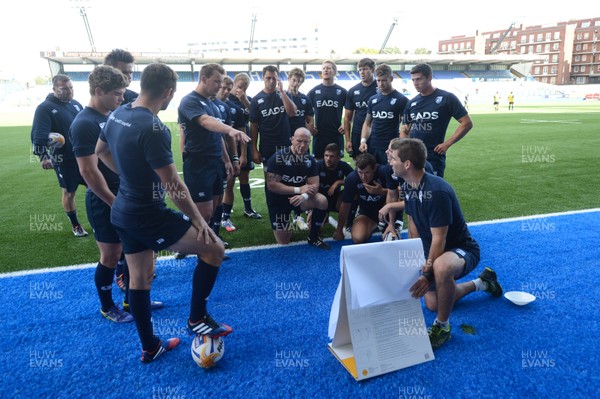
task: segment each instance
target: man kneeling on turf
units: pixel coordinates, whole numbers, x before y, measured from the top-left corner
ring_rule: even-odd
[[[437,312],[437,316],[428,333],[433,349],[437,349],[450,338],[450,326],[449,319],[454,303],[463,297],[475,291],[485,291],[496,297],[502,296],[502,289],[493,270],[488,267],[474,280],[457,284],[455,280],[462,278],[475,269],[480,259],[480,251],[478,243],[473,239],[466,223],[455,192],[448,182],[442,178],[426,172],[427,149],[422,141],[418,139],[407,138],[395,143],[388,152],[388,160],[393,169],[394,175],[405,180],[402,187],[405,203],[405,211],[408,216],[410,238],[421,238],[426,262],[422,269],[422,274],[409,290],[414,298],[424,297],[427,308],[433,312]]]
[[[288,244],[291,238],[293,225],[290,214],[293,209],[299,214],[305,211],[313,210],[313,222],[309,231],[308,244],[323,249],[329,249],[329,245],[320,239],[319,232],[326,214],[328,203],[326,198],[318,192],[319,184],[319,177],[315,159],[308,153],[311,135],[308,129],[301,127],[296,130],[291,140],[291,146],[278,151],[269,158],[267,173],[267,187],[266,196],[270,219],[276,241],[280,244]]]

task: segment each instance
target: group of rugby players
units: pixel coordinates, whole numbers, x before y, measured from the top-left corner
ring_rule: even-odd
[[[150,300],[150,287],[154,276],[153,257],[162,250],[198,255],[198,263],[194,271],[188,328],[195,333],[215,337],[228,335],[233,329],[212,319],[205,307],[217,277],[227,243],[218,235],[221,226],[232,232],[233,180],[239,177],[245,216],[256,220],[262,217],[252,208],[248,175],[254,163],[263,163],[266,183],[265,192],[271,225],[277,242],[284,245],[290,241],[294,224],[291,215],[309,211],[308,244],[325,250],[330,247],[320,236],[322,226],[328,219],[328,212],[339,212],[334,240],[342,240],[347,226],[355,243],[367,242],[380,224],[385,236],[399,237],[405,207],[411,236],[423,238],[426,259],[422,276],[412,289],[414,296],[425,296],[427,306],[438,311],[434,334],[438,346],[449,338],[449,314],[454,301],[475,290],[486,290],[496,295],[500,289],[493,271],[486,269],[476,281],[456,285],[453,280],[469,273],[479,261],[478,245],[471,237],[451,187],[443,179],[446,150],[469,131],[473,122],[456,96],[431,86],[432,70],[427,64],[416,65],[410,73],[419,95],[410,101],[392,87],[393,73],[390,67],[365,58],[357,64],[361,82],[348,91],[334,82],[337,68],[333,60],[322,63],[322,82],[305,95],[298,90],[306,76],[301,69],[290,70],[288,91],[284,90],[279,71],[273,65],[263,68],[264,89],[251,99],[246,94],[250,79],[244,73],[231,80],[219,64],[203,65],[196,88],[183,98],[178,108],[184,182],[178,176],[171,151],[171,133],[156,115],[172,101],[178,77],[170,67],[159,63],[148,65],[142,73],[139,96],[127,88],[131,80],[134,59],[127,51],[115,50],[89,75],[91,101],[85,109],[73,99],[72,85],[67,75],[57,75],[53,80],[53,93],[37,108],[32,131],[34,149],[45,169],[54,168],[63,189],[63,204],[77,237],[87,235],[78,222],[74,206],[74,194],[79,183],[87,185],[86,208],[101,255],[94,275],[103,315],[116,323],[135,321],[142,346],[142,362],[150,362],[179,344],[179,338],[161,340],[152,333],[151,310],[162,307],[162,303]],[[111,288],[116,268],[124,265],[119,285],[127,291],[123,310],[113,302]],[[425,176],[433,181],[430,193],[444,191],[447,195],[432,207],[422,208]],[[66,146],[49,153],[45,146],[49,131],[65,134]],[[452,117],[460,123],[454,134],[445,141],[446,128]],[[356,170],[342,160],[343,148],[354,158]],[[181,212],[168,208],[164,199],[168,196]],[[428,289],[435,282],[443,298]],[[437,235],[439,226],[445,239],[444,244]]]

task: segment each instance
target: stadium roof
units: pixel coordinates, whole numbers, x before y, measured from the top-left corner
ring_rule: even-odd
[[[348,54],[326,53],[267,53],[263,52],[249,53],[235,53],[231,52],[215,53],[201,53],[131,52],[135,58],[136,64],[147,64],[158,61],[173,65],[187,65],[211,63],[216,63],[224,65],[242,65],[246,66],[272,64],[278,65],[285,64],[320,66],[324,60],[331,59],[339,65],[356,65],[359,60],[366,57],[373,59],[377,63],[385,63],[393,65],[413,64],[422,63],[452,65],[470,65],[475,64],[488,65],[495,64],[510,65],[537,61],[542,59],[539,55],[507,55],[503,54],[485,55],[451,54]],[[102,64],[104,59],[108,52],[64,52],[52,51],[50,52],[41,52],[40,56],[52,63],[61,65]]]

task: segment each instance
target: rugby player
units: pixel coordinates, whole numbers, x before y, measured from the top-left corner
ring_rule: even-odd
[[[473,128],[473,122],[459,99],[452,93],[436,88],[432,84],[432,68],[427,64],[417,64],[411,70],[411,77],[415,88],[419,94],[409,101],[404,111],[401,130],[401,137],[419,138],[425,143],[427,150],[427,159],[431,164],[437,176],[443,177],[446,164],[446,154],[449,148],[465,136]],[[456,119],[459,124],[452,135],[447,139],[445,139],[447,127],[452,118]]]
[[[278,244],[288,244],[291,240],[293,223],[290,214],[293,210],[299,213],[306,211],[313,210],[313,219],[308,236],[308,244],[321,249],[330,249],[329,245],[318,236],[326,214],[327,204],[327,199],[318,192],[319,184],[319,178],[315,159],[309,152],[311,132],[306,128],[297,128],[291,140],[291,146],[287,147],[276,152],[268,161],[267,184],[267,203],[274,236]]]
[[[77,217],[75,197],[78,186],[86,184],[79,172],[68,133],[69,128],[74,118],[84,108],[74,97],[73,85],[69,76],[62,74],[57,74],[52,78],[53,92],[36,108],[32,124],[31,137],[33,148],[33,153],[39,157],[41,165],[44,170],[54,169],[62,192],[62,206],[72,226],[72,231],[75,237],[85,237],[89,234],[82,227]],[[64,136],[65,140],[63,147],[50,149],[47,147],[48,137],[51,132],[59,133]]]
[[[296,115],[297,110],[296,106],[285,91],[278,74],[278,70],[275,66],[269,65],[263,68],[263,76],[264,88],[252,100],[250,106],[250,123],[253,152],[253,161],[257,164],[263,163],[264,167],[269,159],[277,150],[289,147],[291,134],[289,120]],[[266,177],[267,168],[263,169]]]
[[[317,161],[317,168],[319,175],[319,192],[327,199],[328,203],[327,212],[339,212],[342,199],[342,189],[344,185],[346,177],[353,172],[353,168],[346,162],[341,159],[342,150],[336,143],[330,143],[325,147],[323,160]]]
[[[190,192],[179,176],[172,157],[170,131],[160,120],[157,113],[167,108],[175,93],[178,75],[165,64],[155,63],[147,66],[141,74],[141,95],[132,103],[121,106],[111,114],[97,144],[96,153],[103,162],[119,175],[121,182],[111,212],[111,220],[121,239],[130,272],[130,305],[142,346],[142,362],[148,363],[155,360],[164,353],[175,348],[181,341],[177,338],[162,340],[154,335],[151,317],[150,289],[153,277],[153,252],[165,249],[185,253],[192,253],[198,255],[198,263],[193,273],[191,303],[188,326],[193,333],[214,336],[223,336],[232,332],[231,327],[216,322],[207,312],[207,300],[214,286],[224,254],[223,244],[210,228],[194,202]],[[165,198],[166,194],[183,213],[171,210],[166,205]],[[230,128],[226,127],[223,133],[228,133]],[[239,139],[248,139],[240,134]]]
[[[342,201],[339,212],[338,225],[332,237],[336,240],[340,240],[344,239],[343,228],[347,221],[353,203],[356,202],[358,207],[351,229],[351,235],[354,243],[365,243],[370,239],[372,234],[378,227],[379,211],[385,204],[387,194],[386,181],[384,166],[377,164],[373,155],[368,153],[362,153],[356,159],[356,168],[345,180]]]
[[[358,62],[357,67],[361,81],[350,89],[347,94],[344,113],[344,131],[346,142],[346,150],[353,159],[360,154],[359,150],[362,127],[366,117],[368,104],[367,100],[377,93],[377,83],[374,78],[375,62],[369,58],[363,58]]]
[[[81,175],[87,183],[86,202],[87,215],[100,253],[100,258],[95,271],[94,279],[101,306],[100,312],[105,318],[116,323],[124,323],[133,321],[133,317],[114,304],[112,294],[112,285],[116,266],[122,254],[121,242],[117,233],[110,221],[110,210],[119,186],[119,176],[113,172],[102,163],[95,154],[95,150],[99,135],[107,120],[109,113],[118,107],[121,103],[128,83],[126,78],[119,70],[107,65],[95,67],[88,77],[90,97],[89,105],[75,117],[69,131],[70,138]]]
[[[385,64],[380,64],[375,71],[377,85],[379,92],[368,100],[367,114],[362,129],[359,149],[361,153],[368,152],[374,155],[377,163],[383,165],[387,165],[387,158],[386,151],[391,140],[395,138],[399,138],[400,132],[400,123],[402,119],[402,115],[408,100],[405,96],[393,88],[393,73],[391,67]]]
[[[242,197],[244,205],[244,215],[249,218],[257,220],[262,219],[262,215],[254,210],[252,206],[251,189],[249,182],[249,177],[250,171],[255,169],[252,153],[252,145],[242,142],[238,142],[238,152],[240,160],[240,173],[238,177],[240,193]],[[239,73],[234,77],[233,86],[229,95],[229,100],[243,110],[246,127],[245,131],[247,135],[251,135],[249,121],[251,97],[247,96],[246,92],[250,83],[250,77],[245,73]],[[232,195],[230,202],[232,205],[235,200]]]
[[[323,158],[325,146],[330,143],[335,143],[344,149],[344,127],[341,123],[344,106],[346,102],[347,90],[341,86],[335,83],[335,77],[337,73],[337,67],[334,61],[329,60],[322,62],[322,83],[311,89],[307,95],[312,102],[315,110],[315,127],[312,128],[311,132],[313,136],[313,144],[312,148],[314,157],[318,160]]]
[[[427,308],[433,312],[437,312],[437,316],[428,332],[432,347],[436,350],[451,337],[449,319],[455,302],[474,291],[485,291],[497,298],[502,295],[502,289],[492,268],[486,267],[477,279],[458,284],[454,281],[464,277],[477,267],[480,259],[480,247],[469,231],[456,195],[451,185],[440,177],[427,173],[424,168],[427,157],[427,150],[423,142],[417,139],[402,139],[393,145],[390,155],[390,161],[394,174],[405,181],[402,188],[408,221],[409,238],[421,238],[426,261],[422,268],[420,277],[410,288],[413,297],[418,298],[424,297]]]

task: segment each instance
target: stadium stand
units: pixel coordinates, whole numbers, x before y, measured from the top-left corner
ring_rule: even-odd
[[[450,71],[436,70],[434,71],[433,72],[433,78],[436,79],[463,79],[467,78],[463,72],[459,71]]]
[[[474,81],[478,80],[485,81],[498,81],[513,80],[516,78],[510,71],[506,70],[468,70],[464,73]]]

